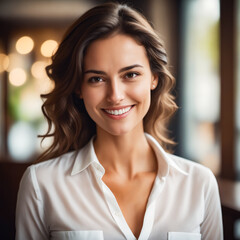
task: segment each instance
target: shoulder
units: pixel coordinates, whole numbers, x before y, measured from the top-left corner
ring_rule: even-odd
[[[198,183],[203,186],[213,184],[211,185],[216,185],[216,179],[214,175],[210,169],[203,165],[199,163],[171,154],[167,154],[169,158],[170,162],[170,165],[177,166],[175,167],[181,170],[181,171],[185,173],[185,175],[190,181]]]
[[[199,171],[208,173],[212,171],[211,170],[203,165],[197,162],[192,161],[188,159],[171,154],[167,154],[167,155],[171,160],[173,162],[180,168],[184,171],[188,173],[191,173],[193,171]]]
[[[64,154],[58,157],[42,162],[34,164],[30,167],[37,169],[39,171],[43,170],[43,171],[47,169],[50,170],[60,171],[65,170],[65,171],[72,167],[76,158],[78,154],[78,151],[73,151]]]
[[[188,189],[193,194],[202,198],[206,201],[210,201],[217,202],[219,197],[219,192],[217,183],[216,178],[210,169],[202,165],[202,164],[191,161],[184,158],[169,154],[167,154],[169,159],[169,165],[173,165],[169,169],[169,175],[171,180],[176,184],[180,184],[182,189]]]
[[[33,182],[37,181],[38,182],[47,182],[54,178],[57,179],[61,176],[62,177],[66,176],[71,174],[72,168],[74,164],[76,158],[78,154],[78,151],[74,151],[62,155],[58,157],[42,162],[30,165],[26,171],[24,175],[27,175]]]

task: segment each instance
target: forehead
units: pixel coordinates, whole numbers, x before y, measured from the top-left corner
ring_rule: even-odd
[[[102,39],[97,40],[90,44],[87,50],[86,54],[84,58],[84,69],[91,67],[106,68],[106,64],[109,67],[113,66],[123,67],[134,64],[143,64],[148,65],[148,60],[145,48],[141,45],[134,39],[130,36],[123,34],[118,34]]]

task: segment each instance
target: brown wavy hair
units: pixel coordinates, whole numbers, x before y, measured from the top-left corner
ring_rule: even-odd
[[[159,78],[158,86],[151,93],[151,104],[148,112],[143,120],[144,126],[144,131],[155,137],[164,148],[174,142],[168,137],[167,124],[172,114],[176,111],[177,107],[171,92],[176,81],[167,69],[167,56],[161,40],[145,17],[135,10],[125,4],[113,3],[105,3],[91,9],[81,16],[69,29],[66,33],[56,52],[52,57],[52,63],[46,69],[49,78],[53,80],[55,85],[54,89],[49,93],[40,96],[45,100],[42,107],[42,111],[48,122],[48,130],[46,134],[39,137],[53,137],[52,145],[38,158],[38,161],[50,159],[61,155],[70,151],[82,148],[96,133],[96,124],[89,116],[86,110],[82,99],[80,99],[76,91],[81,88],[81,84],[83,76],[83,63],[86,50],[93,41],[104,38],[116,33],[121,33],[130,36],[143,46],[145,47],[149,61],[151,70],[153,74],[157,74]]]

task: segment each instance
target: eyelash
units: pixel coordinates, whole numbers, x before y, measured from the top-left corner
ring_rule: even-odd
[[[137,72],[127,72],[127,73],[123,75],[123,79],[133,79],[139,76],[141,74]],[[88,80],[88,83],[93,83],[91,84],[103,82],[104,81],[103,77],[97,76],[92,76],[94,77],[90,77]]]
[[[98,76],[92,76],[94,77],[90,77],[88,80],[89,83],[98,83],[103,81],[103,78]]]
[[[124,78],[127,78],[127,79],[132,79],[132,78],[135,78],[141,74],[137,72],[129,72],[124,75]],[[135,76],[132,76],[132,75],[135,75]],[[131,75],[131,76],[130,75]],[[130,76],[130,77],[129,76]]]

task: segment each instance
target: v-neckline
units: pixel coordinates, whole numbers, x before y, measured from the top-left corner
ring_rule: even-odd
[[[158,186],[161,182],[161,181],[158,176],[156,176],[154,181],[153,186],[149,195],[146,208],[144,215],[142,227],[138,238],[136,238],[128,224],[124,216],[115,196],[108,186],[101,180],[102,182],[103,190],[108,206],[113,217],[116,223],[119,227],[127,240],[147,240],[151,232],[153,226],[155,211],[156,199],[162,188]]]

